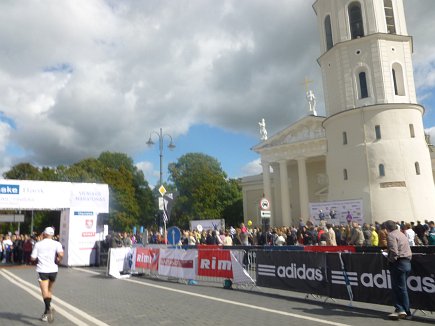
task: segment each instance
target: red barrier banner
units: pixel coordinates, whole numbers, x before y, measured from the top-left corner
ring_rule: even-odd
[[[158,271],[159,252],[159,248],[149,248],[137,247],[136,249],[135,264],[135,268],[138,269],[138,268],[147,269],[154,271]]]
[[[304,251],[313,252],[347,252],[352,253],[356,252],[356,250],[354,246],[305,246],[304,249]]]
[[[202,249],[198,251],[198,276],[220,277],[222,278],[233,279],[232,262],[230,252],[230,250],[212,250]]]

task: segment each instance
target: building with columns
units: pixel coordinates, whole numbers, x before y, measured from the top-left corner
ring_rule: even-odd
[[[412,64],[412,37],[407,34],[404,9],[402,0],[316,0],[313,6],[317,18],[321,44],[321,56],[317,59],[322,73],[326,116],[321,118],[316,114],[311,91],[307,91],[310,109],[307,116],[268,138],[263,137],[262,142],[251,148],[261,156],[262,174],[243,178],[241,182],[243,191],[245,221],[250,220],[257,225],[262,224],[259,202],[262,197],[269,199],[271,212],[270,225],[275,226],[298,224],[299,218],[317,220],[317,206],[336,211],[342,220],[353,209],[352,214],[358,215],[359,220],[370,223],[389,219],[411,221],[435,218],[435,152],[424,133],[423,120],[424,108],[417,103]]]

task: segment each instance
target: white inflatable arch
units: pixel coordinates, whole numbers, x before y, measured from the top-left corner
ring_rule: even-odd
[[[86,266],[93,265],[96,261],[96,241],[103,239],[103,230],[97,230],[97,215],[109,213],[109,190],[107,184],[36,181],[22,180],[10,180],[2,179],[0,183],[0,209],[27,210],[60,210],[61,214],[59,236],[65,252],[63,264],[67,266]]]

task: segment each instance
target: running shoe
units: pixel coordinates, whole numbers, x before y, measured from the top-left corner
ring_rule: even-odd
[[[51,307],[47,313],[47,319],[48,323],[53,323],[54,319],[54,309],[52,308]]]
[[[47,314],[42,314],[41,319],[41,321],[46,322],[48,322],[48,318]]]

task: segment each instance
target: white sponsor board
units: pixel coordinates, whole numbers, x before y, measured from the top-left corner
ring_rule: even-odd
[[[336,201],[313,203],[309,203],[310,219],[314,224],[318,225],[320,221],[320,217],[319,216],[321,210],[324,215],[324,220],[337,225],[342,224],[348,224],[348,218],[359,223],[360,224],[364,223],[363,206],[363,200],[346,200],[344,201]],[[335,214],[335,216],[330,217],[330,213]]]
[[[178,278],[189,279],[196,279],[196,267],[198,254],[198,250],[184,250],[180,249],[176,250],[168,249],[161,249],[160,251],[158,271],[159,275]]]
[[[59,182],[38,181],[20,180],[14,180],[2,179],[0,182],[0,209],[31,209],[35,210],[40,209],[61,209],[70,207],[70,198],[69,198],[71,183]]]
[[[96,231],[97,216],[101,213],[109,213],[109,192],[107,184],[77,183],[1,179],[0,184],[0,209],[33,210],[61,210],[61,217],[59,235],[65,254],[63,264],[70,266],[88,266],[95,263],[95,244],[99,237]]]
[[[129,247],[123,247],[119,248],[110,248],[108,256],[109,257],[108,264],[108,269],[107,273],[111,276],[119,279],[128,277],[131,275],[121,275],[121,272],[128,271],[126,264],[130,261],[130,257],[132,254],[132,249]]]
[[[204,230],[216,230],[220,231],[225,229],[225,220],[223,219],[211,219],[209,220],[194,220],[190,221],[190,230],[194,230],[198,229],[198,225],[200,225],[203,231]]]

